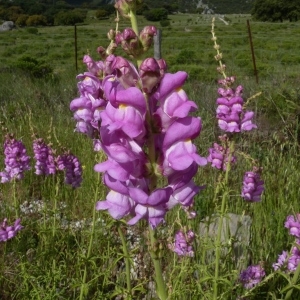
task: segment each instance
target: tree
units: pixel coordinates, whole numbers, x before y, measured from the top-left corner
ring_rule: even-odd
[[[291,21],[297,21],[300,16],[300,4],[299,0],[291,0],[287,1],[283,0],[255,0],[252,11],[252,15],[254,19],[262,21],[281,21],[288,19]]]
[[[29,17],[29,15],[23,14],[19,15],[19,16],[15,23],[16,23],[17,26],[26,26],[26,22]]]
[[[106,18],[110,15],[109,12],[105,11],[107,10],[100,9],[96,11],[95,15],[97,19],[101,19]]]
[[[168,18],[168,11],[166,9],[162,8],[155,8],[157,9],[152,9],[144,12],[144,14],[145,18],[149,21],[158,21],[163,20]]]
[[[54,22],[55,25],[75,25],[76,23],[80,23],[84,22],[85,16],[77,10],[74,10],[70,11],[62,11],[58,13],[55,17]]]
[[[42,26],[47,25],[47,20],[45,16],[41,15],[32,15],[31,17],[30,15],[26,21],[26,25],[29,26]]]

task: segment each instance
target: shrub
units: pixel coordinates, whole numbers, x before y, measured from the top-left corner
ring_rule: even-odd
[[[47,20],[45,16],[41,15],[32,15],[31,17],[30,15],[26,21],[26,25],[29,26],[42,26],[47,25]]]
[[[158,21],[162,20],[167,19],[168,15],[168,11],[166,9],[160,8],[155,8],[157,9],[152,9],[144,12],[144,17],[149,21]]]
[[[38,29],[34,27],[28,27],[27,29],[26,27],[26,31],[31,34],[38,34]]]
[[[190,64],[195,62],[195,56],[196,56],[194,51],[192,50],[185,49],[180,51],[176,58],[176,63],[181,64]]]
[[[52,74],[53,70],[51,66],[46,64],[44,61],[39,61],[34,58],[30,56],[23,56],[14,64],[14,68],[15,67],[27,73],[27,74],[37,78],[44,78],[51,74]]]
[[[165,19],[163,20],[161,20],[160,23],[161,27],[166,27],[170,26],[170,21]]]
[[[107,10],[100,9],[96,11],[95,15],[97,19],[101,19],[106,18],[109,16],[109,12],[105,11]]]
[[[77,10],[72,10],[74,11],[68,11],[66,12],[62,11],[55,15],[54,22],[55,25],[74,25],[77,23],[81,23],[84,21],[85,17],[81,12]]]
[[[19,26],[26,26],[26,22],[29,17],[29,15],[23,14],[21,14],[16,21],[16,25]]]

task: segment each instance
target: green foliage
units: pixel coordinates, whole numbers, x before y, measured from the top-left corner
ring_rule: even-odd
[[[96,11],[95,14],[95,15],[97,19],[101,19],[106,18],[110,15],[108,11],[101,9],[100,9]]]
[[[281,21],[288,19],[291,21],[297,21],[300,17],[300,4],[298,0],[291,0],[287,1],[279,0],[255,0],[252,10],[252,15],[256,20],[265,21],[270,21],[274,22],[277,21]]]
[[[47,24],[47,18],[42,15],[31,15],[33,16],[29,16],[26,21],[26,26],[43,26]]]
[[[35,27],[28,27],[27,29],[26,27],[26,32],[27,32],[31,34],[38,34],[38,29]]]
[[[56,16],[55,14],[54,24],[57,25],[75,25],[75,24],[84,22],[86,15],[86,14],[81,11],[77,10],[74,10],[70,11],[65,11],[59,12]]]
[[[27,74],[37,78],[40,78],[47,77],[52,74],[53,70],[53,68],[49,65],[43,61],[39,61],[36,59],[32,57],[28,56],[22,56],[13,66],[21,70]]]
[[[149,21],[160,21],[168,18],[168,11],[165,9],[161,8],[158,8],[154,9],[148,10],[144,12],[144,17]]]
[[[18,16],[18,18],[15,23],[17,24],[15,25],[22,27],[22,26],[26,26],[26,22],[29,17],[30,16],[26,14],[22,14]]]
[[[160,20],[160,23],[161,27],[167,27],[171,25],[171,24],[170,20],[164,19],[165,20]]]

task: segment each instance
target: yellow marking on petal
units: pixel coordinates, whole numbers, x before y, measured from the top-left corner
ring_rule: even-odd
[[[120,104],[119,107],[119,109],[126,109],[127,105],[125,104]]]
[[[86,81],[90,79],[90,77],[86,76],[84,79],[84,81]]]
[[[115,77],[111,77],[107,80],[110,81],[115,81],[117,79]]]
[[[180,92],[182,89],[182,87],[179,87],[175,89],[176,92]]]
[[[191,143],[191,139],[189,138],[184,141],[187,143]]]

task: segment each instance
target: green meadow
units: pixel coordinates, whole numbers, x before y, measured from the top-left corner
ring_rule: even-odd
[[[105,20],[95,20],[91,11],[85,24],[77,24],[77,40],[78,70],[76,72],[74,27],[69,26],[38,27],[36,31],[25,28],[0,33],[0,120],[2,129],[0,152],[0,171],[4,169],[3,143],[5,139],[5,128],[24,142],[29,155],[33,158],[32,141],[33,133],[48,142],[59,152],[65,147],[78,157],[83,166],[83,182],[80,188],[74,189],[64,184],[61,175],[46,178],[37,176],[33,166],[22,181],[0,185],[0,221],[7,217],[11,224],[16,216],[15,203],[22,207],[18,209],[24,227],[13,240],[0,244],[0,299],[127,299],[116,296],[125,294],[126,284],[121,240],[118,236],[118,227],[127,232],[124,223],[115,221],[105,212],[94,212],[95,202],[105,198],[107,191],[93,167],[96,163],[105,160],[105,156],[93,151],[92,141],[85,136],[74,132],[75,123],[68,105],[78,95],[76,75],[86,71],[81,57],[88,53],[96,60],[100,59],[96,50],[98,46],[108,46],[107,31],[115,26],[113,18]],[[252,219],[250,244],[246,249],[249,264],[263,264],[268,275],[272,270],[272,265],[283,250],[290,250],[293,241],[284,225],[286,217],[300,212],[300,150],[300,22],[266,23],[252,21],[250,15],[227,15],[228,26],[216,17],[215,29],[228,76],[236,76],[236,83],[244,86],[244,100],[259,94],[250,101],[249,108],[255,111],[258,129],[242,134],[236,141],[238,152],[250,154],[263,168],[262,177],[266,184],[261,203],[245,203],[240,196],[244,172],[252,169],[251,163],[244,156],[230,173],[230,197],[225,209],[232,213],[249,215]],[[170,27],[162,27],[162,57],[167,61],[169,73],[183,70],[189,73],[189,78],[184,88],[189,96],[198,106],[197,115],[202,118],[203,128],[200,137],[196,142],[200,156],[208,156],[208,150],[221,134],[215,118],[216,101],[219,75],[216,70],[215,52],[211,38],[211,15],[170,15]],[[196,183],[207,187],[195,197],[196,220],[189,221],[197,235],[194,259],[179,259],[167,249],[168,239],[173,236],[180,215],[184,226],[187,222],[186,216],[178,209],[168,213],[166,225],[162,225],[159,234],[160,241],[163,246],[163,268],[169,276],[166,280],[170,293],[170,299],[213,299],[211,277],[214,272],[214,264],[204,262],[205,254],[214,248],[199,232],[199,222],[219,210],[220,199],[214,199],[215,186],[218,181],[218,171],[208,166],[199,168]],[[153,268],[146,252],[147,240],[142,233],[146,225],[141,221],[138,226],[128,229],[132,236],[139,236],[139,244],[134,246],[132,257],[143,257],[141,264],[146,266],[134,282],[134,299],[152,299],[146,297]],[[230,258],[226,256],[220,260],[220,299],[237,299],[243,292],[236,282],[239,272]],[[270,280],[244,299],[284,299],[283,288],[289,284],[288,276],[283,275]],[[259,83],[255,79],[246,20],[250,22]],[[300,299],[299,282],[295,282],[292,299]],[[120,30],[130,25],[129,21],[120,20]],[[148,24],[145,19],[139,18],[139,29]],[[154,55],[151,48],[146,56]],[[117,55],[124,54],[118,49]],[[160,28],[160,23],[152,24]]]

